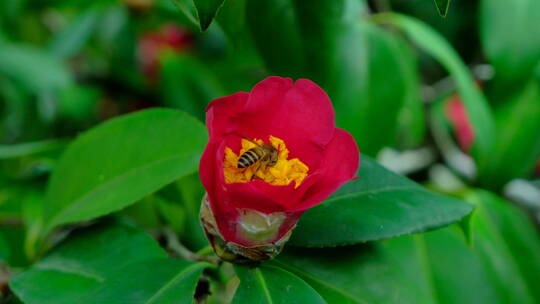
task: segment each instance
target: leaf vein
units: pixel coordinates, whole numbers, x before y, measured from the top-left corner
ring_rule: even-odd
[[[145,300],[145,304],[150,304],[154,301],[160,296],[171,286],[179,280],[183,278],[186,274],[194,269],[199,268],[203,266],[203,264],[197,263],[186,268],[181,271],[166,284],[162,287],[150,298],[146,301]]]

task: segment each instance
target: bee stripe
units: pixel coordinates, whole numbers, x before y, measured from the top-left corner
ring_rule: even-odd
[[[243,158],[245,163],[249,166],[250,165],[252,165],[255,161],[252,156],[248,154],[244,154]]]
[[[247,164],[246,161],[244,159],[240,159],[242,160],[239,160],[237,167],[240,168],[245,168],[249,166],[248,162]]]
[[[245,168],[250,166],[257,162],[260,158],[261,156],[256,149],[251,149],[242,154],[238,161],[237,167],[240,168]]]
[[[248,165],[249,163],[249,159],[244,155],[242,155],[239,160],[239,163],[241,163],[245,165]]]
[[[251,160],[252,165],[255,162],[259,159],[259,155],[253,150],[250,150],[246,152],[246,156],[250,158]]]

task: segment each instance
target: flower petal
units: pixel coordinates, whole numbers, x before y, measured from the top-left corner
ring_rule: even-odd
[[[253,89],[244,110],[235,120],[237,130],[243,137],[266,139],[271,135],[283,139],[291,152],[291,159],[296,157],[313,169],[317,167],[325,146],[329,143],[333,136],[334,128],[334,112],[330,100],[324,91],[312,81],[305,79],[301,79],[293,83],[290,78],[270,77],[258,83]]]
[[[245,92],[238,92],[231,95],[216,99],[209,103],[206,110],[206,123],[209,132],[210,138],[221,137],[230,132],[234,132],[232,122],[237,115],[243,110],[249,97],[249,93]]]
[[[311,176],[308,176],[304,182],[309,189],[305,193],[301,203],[293,208],[286,210],[290,212],[304,211],[323,201],[331,194],[337,190],[342,184],[353,179],[358,170],[360,157],[358,147],[352,135],[342,129],[336,128],[335,135],[333,139],[327,147],[324,159],[319,171]]]

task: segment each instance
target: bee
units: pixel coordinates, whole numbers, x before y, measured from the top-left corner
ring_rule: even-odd
[[[256,164],[259,164],[254,174],[260,169],[264,170],[268,166],[273,166],[277,163],[278,157],[278,150],[271,145],[264,143],[261,145],[248,139],[247,140],[257,145],[256,147],[250,149],[242,154],[238,159],[237,168],[244,169]]]

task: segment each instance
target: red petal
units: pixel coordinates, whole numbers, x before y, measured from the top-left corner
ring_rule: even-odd
[[[246,183],[234,183],[226,185],[226,199],[230,205],[236,208],[244,208],[256,210],[267,214],[275,212],[281,212],[286,211],[284,207],[274,200],[276,198],[263,192],[259,189],[258,185],[266,185],[274,187],[285,187],[283,186],[273,186],[261,180],[256,180]]]
[[[300,188],[304,186],[310,187],[305,193],[301,203],[293,208],[286,210],[289,212],[304,211],[316,205],[324,200],[344,183],[353,179],[358,170],[360,157],[359,150],[353,137],[347,132],[336,127],[334,138],[326,148],[324,159],[318,172],[307,177]]]
[[[215,155],[219,144],[214,141],[210,141],[205,148],[199,164],[199,175],[202,183],[204,187],[207,191],[209,195],[213,195],[215,187],[216,178],[215,177],[215,172],[217,165],[215,162]]]
[[[305,79],[300,79],[294,84],[290,78],[270,77],[257,84],[253,89],[248,100],[244,111],[235,120],[238,134],[245,137],[267,139],[269,135],[283,139],[290,151],[290,158],[297,157],[313,170],[317,168],[325,146],[329,143],[333,136],[334,130],[334,112],[330,100],[324,91],[312,81]]]
[[[475,136],[474,131],[470,122],[465,108],[459,96],[456,96],[447,103],[446,107],[447,115],[453,126],[458,139],[458,141],[462,149],[466,152],[468,152],[474,141]]]
[[[234,117],[240,113],[244,108],[250,94],[246,92],[237,92],[237,93],[211,101],[207,107],[206,124],[208,128],[210,137],[211,138],[221,137],[229,132],[233,131],[233,125]]]

